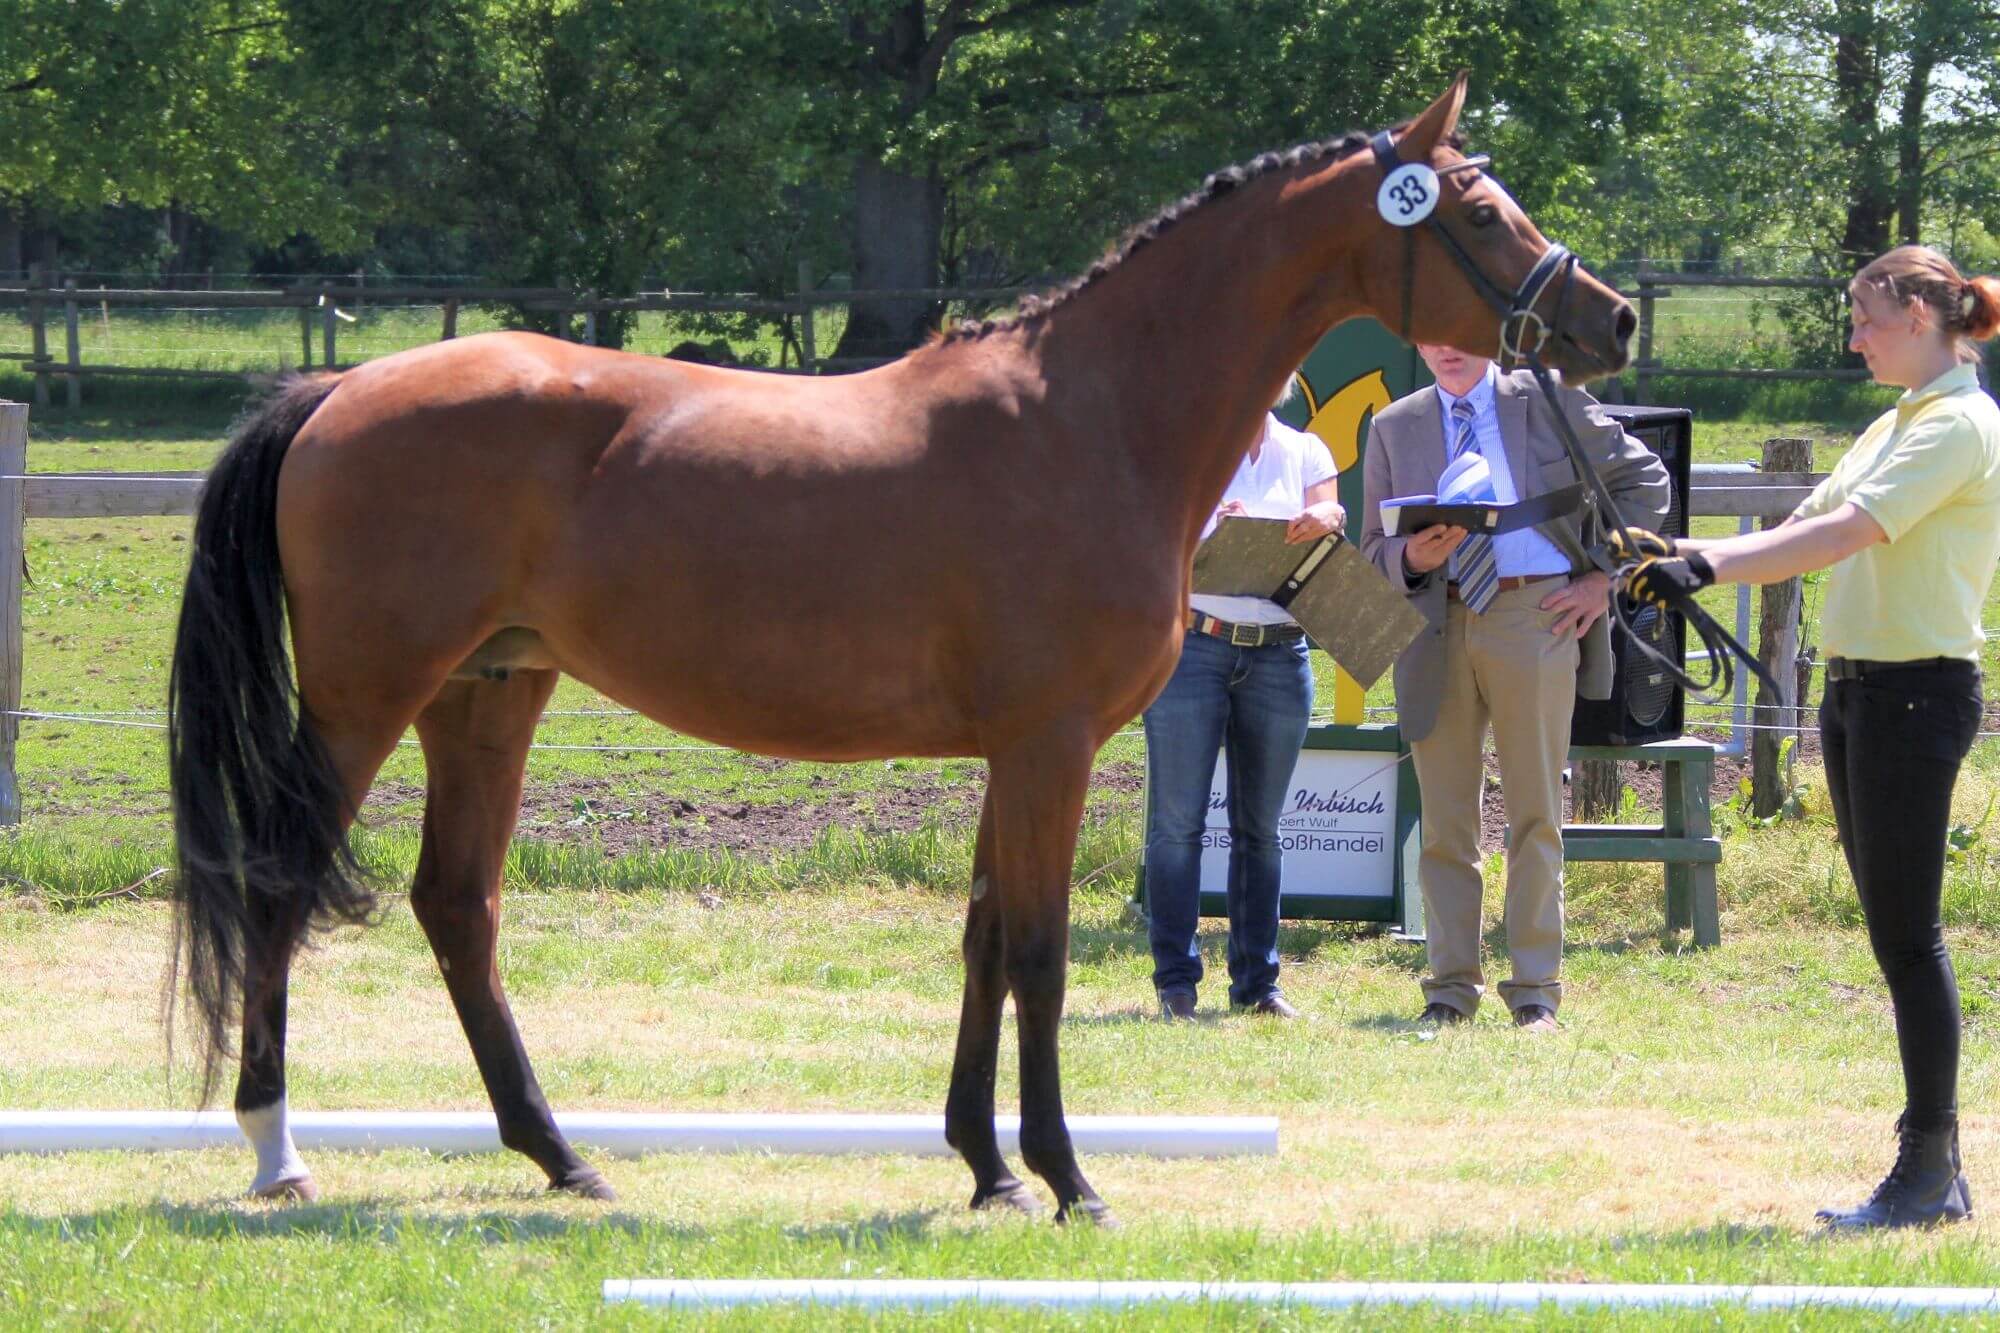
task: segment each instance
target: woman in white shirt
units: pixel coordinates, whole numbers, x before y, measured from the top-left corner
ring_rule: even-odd
[[[1218,751],[1225,749],[1229,811],[1228,958],[1231,1007],[1275,1017],[1297,1017],[1279,991],[1277,942],[1281,856],[1276,829],[1286,790],[1305,736],[1314,697],[1304,632],[1281,607],[1262,598],[1195,595],[1182,652],[1174,675],[1143,716],[1148,755],[1145,884],[1156,989],[1164,1018],[1193,1019],[1203,967],[1198,940],[1200,865]],[[1239,466],[1208,529],[1227,514],[1288,519],[1287,541],[1303,544],[1343,529],[1344,513],[1336,498],[1337,475],[1323,443],[1268,416],[1264,433]]]

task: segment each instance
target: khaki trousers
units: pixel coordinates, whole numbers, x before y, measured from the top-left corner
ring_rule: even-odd
[[[1562,772],[1567,756],[1580,650],[1577,638],[1550,632],[1558,613],[1541,611],[1538,604],[1567,581],[1559,576],[1499,592],[1483,614],[1474,614],[1456,599],[1447,602],[1443,684],[1438,717],[1431,734],[1411,746],[1422,799],[1422,845],[1419,876],[1425,907],[1430,976],[1422,982],[1427,1003],[1443,1003],[1469,1017],[1475,1012],[1485,988],[1481,961],[1482,887],[1479,841],[1484,739],[1490,721],[1509,831],[1504,922],[1513,976],[1498,987],[1511,1011],[1532,1003],[1558,1009],[1563,931]]]

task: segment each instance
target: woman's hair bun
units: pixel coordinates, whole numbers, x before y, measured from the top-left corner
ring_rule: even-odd
[[[2000,332],[2000,279],[1989,275],[1971,277],[1966,284],[1962,314],[1965,336],[1977,341],[1990,339]]]

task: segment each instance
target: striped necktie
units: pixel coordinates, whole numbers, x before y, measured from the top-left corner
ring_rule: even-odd
[[[1460,599],[1473,613],[1483,613],[1491,603],[1498,590],[1497,560],[1491,537],[1481,534],[1468,535],[1449,559],[1449,576],[1458,586]],[[1455,434],[1451,457],[1452,461],[1477,448],[1472,404],[1461,397],[1451,408]]]

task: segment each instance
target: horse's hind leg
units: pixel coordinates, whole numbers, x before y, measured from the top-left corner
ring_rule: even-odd
[[[245,953],[245,988],[239,1074],[234,1103],[238,1124],[257,1155],[257,1169],[248,1193],[257,1198],[314,1201],[319,1191],[296,1149],[289,1128],[285,1092],[285,1046],[289,965],[305,923],[289,907],[261,895],[251,897]]]
[[[615,1196],[600,1174],[583,1162],[559,1131],[529,1063],[497,972],[496,949],[504,856],[518,816],[526,756],[535,726],[558,679],[553,670],[524,670],[499,681],[451,681],[416,721],[429,773],[421,852],[411,899],[413,911],[431,943],[495,1111],[502,1143],[540,1164],[554,1188],[606,1200]]]
[[[253,1198],[313,1201],[319,1191],[296,1149],[289,1127],[285,1058],[289,967],[309,923],[297,900],[252,893],[246,904],[247,919],[244,939],[242,1033],[234,1107],[239,1126],[256,1153],[257,1167],[249,1192]],[[350,824],[380,766],[393,749],[405,723],[391,708],[377,715],[338,719],[316,718],[314,724],[345,794],[345,810],[339,815],[343,829]]]

